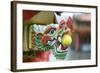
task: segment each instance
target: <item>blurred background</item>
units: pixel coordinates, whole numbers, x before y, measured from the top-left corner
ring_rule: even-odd
[[[71,50],[70,48],[68,54],[68,59],[71,60],[75,60],[86,59],[90,59],[91,57],[91,14],[87,13],[75,13],[73,16],[74,22],[73,26],[74,30],[73,35],[73,43],[71,47],[70,46]]]

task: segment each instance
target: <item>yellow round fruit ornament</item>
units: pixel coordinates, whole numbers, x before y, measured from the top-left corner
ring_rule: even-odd
[[[64,35],[63,36],[61,42],[64,47],[69,46],[71,45],[72,41],[72,39],[70,35],[66,34]]]

